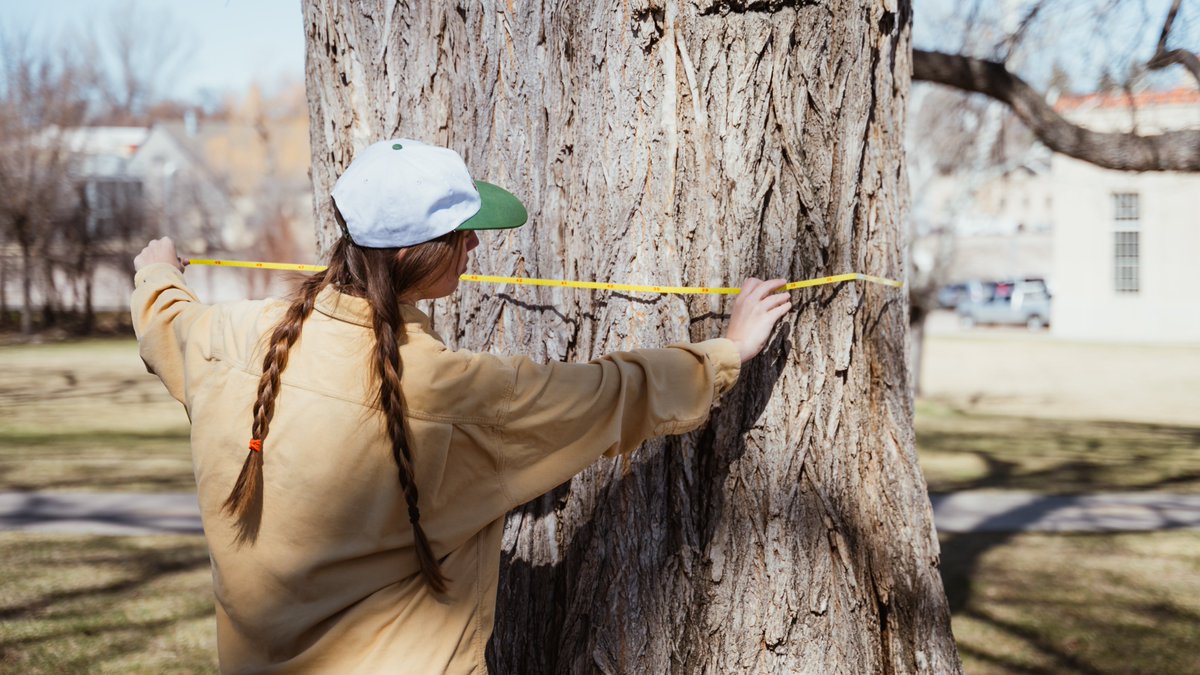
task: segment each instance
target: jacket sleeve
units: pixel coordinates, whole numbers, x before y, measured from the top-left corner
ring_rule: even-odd
[[[211,326],[215,308],[201,303],[195,294],[185,284],[182,272],[167,263],[156,263],[144,267],[135,275],[131,306],[134,329],[139,343],[139,352],[148,370],[159,377],[173,397],[186,405],[187,362],[190,354],[205,359],[211,356]]]
[[[629,452],[650,437],[688,432],[700,426],[708,417],[713,402],[733,385],[740,371],[739,353],[731,341],[722,338],[698,343],[674,345],[667,348],[614,353],[586,364],[536,364],[525,357],[514,359],[515,373],[507,411],[500,429],[502,436],[501,475],[513,507],[535,498],[566,481],[600,457]]]

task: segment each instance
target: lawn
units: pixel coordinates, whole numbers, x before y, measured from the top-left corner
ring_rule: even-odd
[[[0,490],[177,491],[192,489],[193,481],[188,442],[188,420],[182,405],[170,398],[157,378],[146,372],[133,339],[117,339],[53,344],[0,347],[0,451]]]
[[[0,635],[0,671],[18,673],[192,673],[215,672],[215,631],[209,559],[202,536],[113,537],[46,535],[0,532]]]
[[[942,573],[952,612],[953,628],[966,672],[975,675],[998,673],[1107,673],[1160,675],[1200,673],[1200,532],[1175,531],[1116,535],[977,534],[942,536]]]
[[[1200,673],[1200,533],[1174,532],[1110,535],[977,534],[946,536],[942,539],[942,571],[953,614],[954,630],[967,673],[1143,673],[1160,675]],[[215,633],[207,553],[201,537],[103,537],[0,533],[0,648],[0,671],[28,673],[215,673]]]
[[[974,489],[1003,489],[1065,494],[1076,494],[1103,491],[1157,491],[1183,493],[1200,493],[1200,427],[1124,422],[1047,419],[967,413],[942,404],[920,402],[915,422],[919,457],[930,491],[935,493]]]

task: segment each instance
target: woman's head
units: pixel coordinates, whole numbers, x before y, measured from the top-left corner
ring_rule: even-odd
[[[390,299],[408,304],[421,300],[432,300],[450,295],[457,289],[459,278],[466,270],[469,263],[469,254],[480,242],[473,231],[453,231],[430,241],[403,248],[368,248],[359,246],[345,236],[331,250],[325,283],[342,293],[367,298],[373,307]]]
[[[338,179],[331,193],[345,235],[360,246],[370,248],[404,248],[430,241],[455,230],[507,229],[522,226],[528,218],[525,208],[514,195],[490,183],[473,180],[461,157],[451,150],[407,139],[394,139],[375,143],[360,151],[346,170]]]

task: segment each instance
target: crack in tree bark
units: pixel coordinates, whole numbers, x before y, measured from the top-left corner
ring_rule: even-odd
[[[701,6],[699,14],[703,16],[734,14],[759,13],[773,14],[788,8],[801,8],[807,6],[819,6],[825,4],[819,0],[717,0]]]

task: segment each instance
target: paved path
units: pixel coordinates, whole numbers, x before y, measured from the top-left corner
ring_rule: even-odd
[[[1109,532],[1178,529],[1200,529],[1200,496],[1157,493],[1111,493],[1075,496],[1057,496],[1020,492],[994,492],[977,491],[932,496],[937,529],[946,533],[1034,531],[1049,532]],[[0,530],[123,535],[167,533],[197,534],[202,532],[194,493],[86,493],[18,492],[0,494]]]
[[[1008,491],[1002,492],[972,491],[932,496],[936,526],[940,532],[1002,532],[1025,531],[1050,532],[1118,532],[1178,529],[1200,529],[1200,494],[1138,493],[1102,493],[1086,495],[1043,495],[1035,493]]]
[[[0,492],[0,529],[47,532],[117,535],[158,534],[202,534],[197,498],[194,493],[86,493],[64,492]]]

